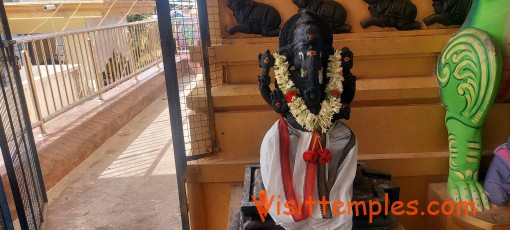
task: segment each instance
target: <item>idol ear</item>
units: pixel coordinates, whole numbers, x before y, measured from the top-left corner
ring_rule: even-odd
[[[278,54],[282,55],[287,57],[289,55],[290,51],[288,47],[289,46],[282,46],[284,47],[280,47],[277,51]]]
[[[289,47],[287,46],[282,46],[284,47],[280,47],[277,51],[277,53],[281,55],[286,57],[289,64],[289,66],[293,66],[293,56],[291,51]]]
[[[329,57],[329,56],[334,54],[335,53],[335,49],[332,47],[327,47],[323,49],[321,57],[322,57],[322,61],[323,65],[327,65]]]

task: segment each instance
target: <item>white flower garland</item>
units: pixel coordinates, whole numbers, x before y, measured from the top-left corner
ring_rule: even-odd
[[[303,99],[297,95],[292,97],[291,102],[287,102],[292,114],[300,125],[310,132],[316,132],[320,131],[325,134],[332,124],[332,117],[339,112],[342,106],[340,96],[343,90],[342,82],[345,80],[341,74],[342,69],[341,64],[341,58],[340,51],[335,51],[335,53],[328,58],[329,61],[326,75],[329,79],[325,92],[326,94],[326,99],[321,104],[321,109],[318,115],[313,114],[307,107]],[[289,77],[289,66],[285,56],[275,53],[273,55],[275,59],[275,75],[279,88],[285,95],[290,92],[294,91],[299,95],[299,91],[295,86],[294,82]],[[336,90],[337,97],[332,94]]]

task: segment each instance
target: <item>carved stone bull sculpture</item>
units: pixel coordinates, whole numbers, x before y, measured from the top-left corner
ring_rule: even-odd
[[[370,26],[389,27],[393,27],[399,30],[413,30],[421,28],[421,23],[415,21],[417,14],[417,9],[415,5],[409,0],[362,0],[368,4],[368,8],[372,17],[365,19],[361,22],[361,27],[365,29]]]
[[[345,23],[347,16],[347,12],[343,6],[339,3],[333,0],[293,0],[293,3],[299,7],[300,11],[305,9],[316,13],[324,17],[328,21],[332,28],[333,33],[337,34],[338,33],[349,33],[352,27]]]
[[[226,31],[230,34],[234,34],[239,32],[246,33],[259,34],[263,36],[272,37],[279,35],[281,19],[279,12],[274,7],[251,0],[228,0],[227,7],[232,10],[237,23],[229,27]]]
[[[433,0],[433,6],[436,13],[424,19],[424,23],[428,26],[437,23],[447,26],[452,25],[462,25],[466,18],[472,4],[472,0]]]

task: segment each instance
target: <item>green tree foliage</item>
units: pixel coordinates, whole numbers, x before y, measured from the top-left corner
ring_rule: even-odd
[[[141,21],[147,19],[151,17],[151,14],[145,13],[141,14],[137,14],[129,15],[127,17],[127,22],[134,22]]]

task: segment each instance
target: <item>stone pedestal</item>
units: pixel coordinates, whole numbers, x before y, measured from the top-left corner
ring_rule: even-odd
[[[478,213],[474,216],[465,214],[462,208],[459,216],[455,211],[452,215],[445,215],[441,214],[433,216],[428,214],[427,218],[427,225],[426,229],[430,229],[441,230],[445,229],[452,230],[463,230],[467,229],[472,230],[489,230],[510,229],[510,207],[498,207],[491,204],[491,210],[485,211],[481,213]],[[428,186],[428,201],[437,201],[441,206],[444,202],[449,201],[453,202],[453,200],[447,191],[447,187],[446,183],[435,183]],[[440,210],[440,206],[435,205],[433,211]]]
[[[264,223],[262,223],[254,203],[251,198],[251,195],[258,197],[258,191],[264,188],[262,182],[260,174],[260,165],[246,165],[245,174],[244,185],[234,185],[232,188],[230,206],[228,229],[233,230],[262,229],[284,229],[273,222],[269,215]],[[379,171],[367,169],[364,164],[358,164],[358,168],[354,184],[353,201],[363,201],[368,204],[368,200],[378,200],[384,207],[384,195],[388,193],[390,204],[399,199],[399,186],[391,181],[391,176],[387,173]],[[368,216],[355,216],[353,219],[353,229],[364,230],[385,230],[404,229],[398,223],[396,217],[390,214],[386,216],[382,214],[373,217],[373,223],[369,223]]]

